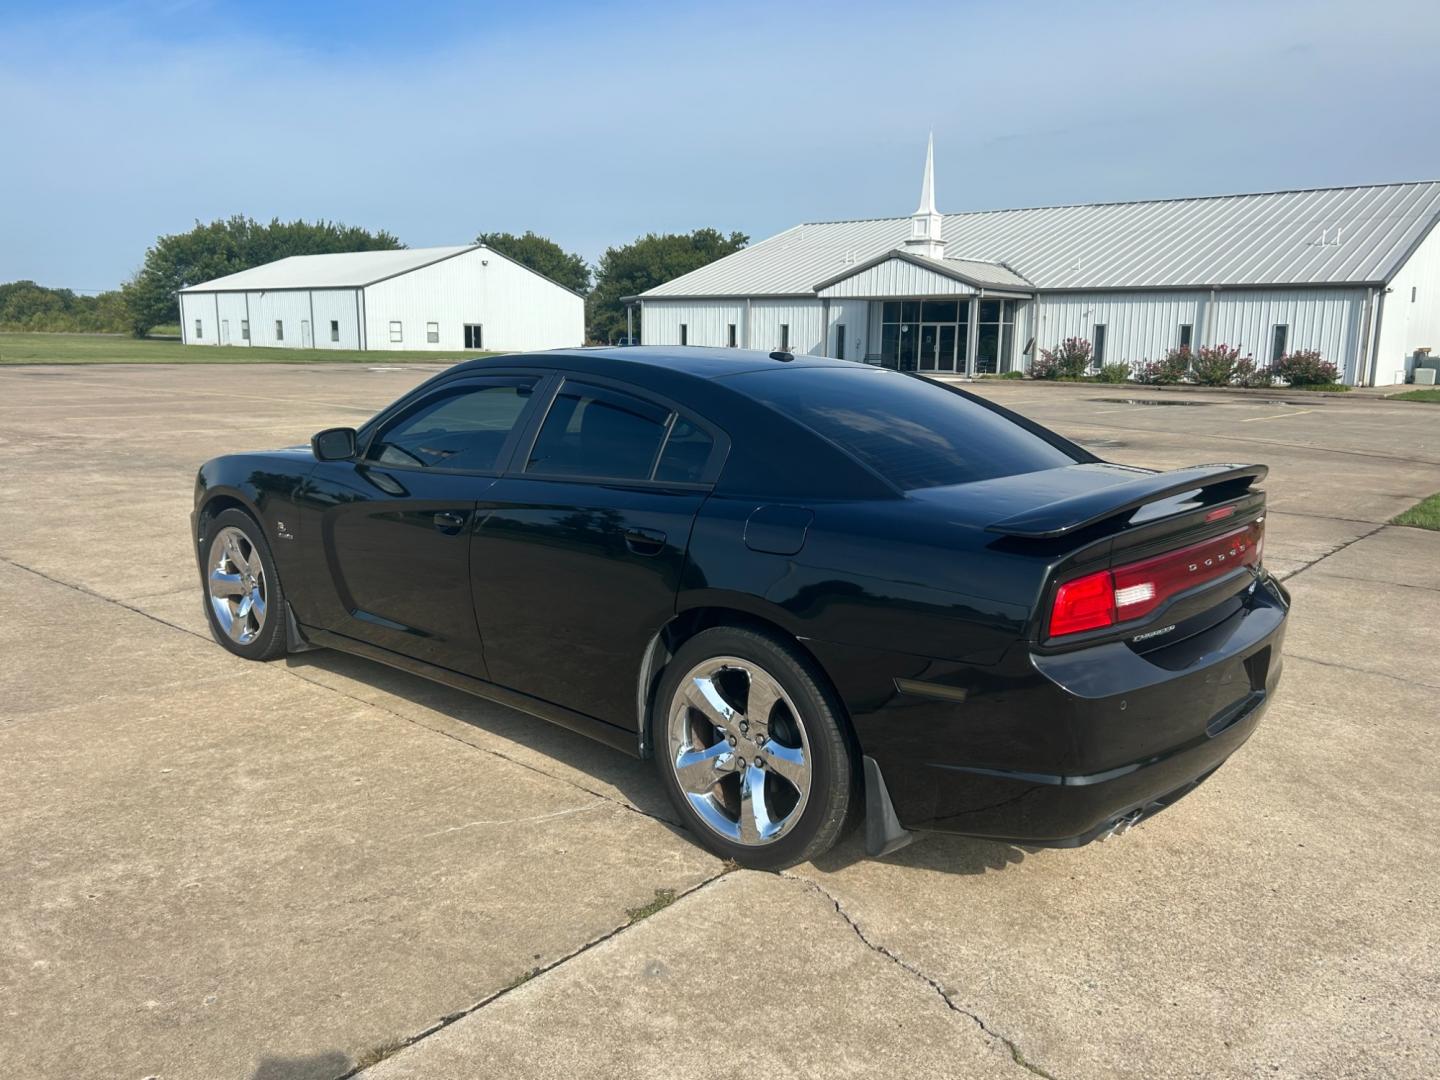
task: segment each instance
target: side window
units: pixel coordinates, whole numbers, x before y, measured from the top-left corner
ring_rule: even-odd
[[[391,466],[486,471],[495,468],[502,448],[530,400],[537,379],[529,377],[498,377],[478,384],[472,382],[429,398],[382,429],[367,451],[367,460]]]
[[[714,446],[712,437],[698,426],[679,416],[674,422],[654,474],[656,481],[691,483],[700,482]]]
[[[556,396],[538,436],[525,470],[540,475],[573,476],[626,480],[650,479],[667,432],[671,412],[663,407],[611,389],[568,381]]]

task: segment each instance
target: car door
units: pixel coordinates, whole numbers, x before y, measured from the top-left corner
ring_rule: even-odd
[[[631,729],[636,726],[636,678],[650,636],[672,616],[693,521],[728,445],[722,432],[668,403],[615,382],[568,376],[552,390],[545,415],[531,424],[539,430],[502,478],[480,497],[470,567],[475,606],[493,682]]]
[[[476,504],[495,483],[522,430],[542,377],[533,373],[474,377],[443,384],[380,420],[355,461],[321,462],[311,474],[305,496],[314,516],[306,531],[319,539],[316,568],[327,602],[308,616],[334,632],[482,679],[488,674],[470,596],[469,565]]]

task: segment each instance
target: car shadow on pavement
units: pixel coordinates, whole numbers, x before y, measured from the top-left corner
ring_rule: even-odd
[[[350,1071],[354,1064],[348,1055],[339,1051],[331,1051],[320,1054],[295,1057],[261,1057],[250,1080],[334,1080]]]
[[[603,795],[607,785],[634,808],[678,827],[677,821],[651,761],[642,761],[550,722],[379,663],[332,650],[317,650],[288,656],[284,662],[293,673],[425,727],[450,734],[481,749],[494,752]],[[448,721],[475,729],[473,734],[454,728]]]
[[[1037,849],[1025,849],[1005,843],[962,837],[951,834],[916,832],[914,842],[899,850],[871,861],[890,866],[929,870],[958,875],[975,875],[1002,871],[1021,862]],[[813,861],[816,868],[826,873],[838,872],[858,862],[870,860],[864,851],[863,826],[851,832],[843,842]]]

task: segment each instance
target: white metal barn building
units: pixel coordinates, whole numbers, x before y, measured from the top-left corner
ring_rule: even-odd
[[[584,340],[584,297],[484,245],[460,246],[294,256],[186,288],[179,293],[182,335],[185,344],[363,350],[531,350],[579,346]]]
[[[945,214],[935,210],[932,146],[926,161],[920,206],[911,217],[802,224],[637,296],[644,343],[775,348],[854,359],[905,369],[976,374],[1026,369],[1039,350],[1073,336],[1091,340],[1098,362],[1155,360],[1176,345],[1232,344],[1264,366],[1285,353],[1314,348],[1337,365],[1346,383],[1367,385],[1401,383],[1417,349],[1440,347],[1440,181],[1153,201]]]

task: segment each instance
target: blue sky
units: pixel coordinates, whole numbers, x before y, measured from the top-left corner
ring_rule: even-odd
[[[213,3],[206,0],[123,0],[94,4],[0,0],[0,282],[23,277],[79,289],[113,288],[138,266],[154,237],[224,215],[324,218],[391,231],[412,246],[467,242],[479,231],[536,229],[589,259],[642,233],[712,226],[761,238],[801,221],[905,214],[914,209],[927,130],[935,129],[938,204],[943,211],[1440,178],[1440,118],[1435,107],[1440,10],[1434,3],[1040,3],[577,3]]]

